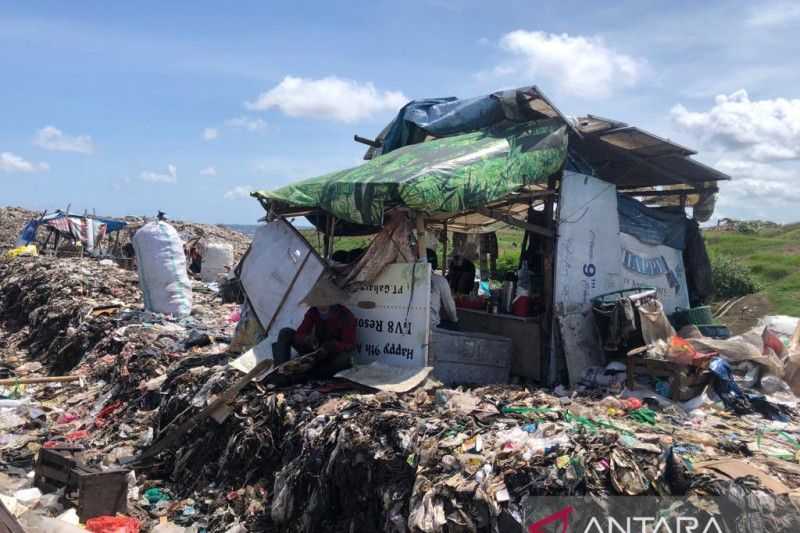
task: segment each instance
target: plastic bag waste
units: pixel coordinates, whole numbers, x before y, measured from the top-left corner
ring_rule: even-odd
[[[647,301],[638,306],[638,310],[641,323],[642,336],[645,344],[649,345],[654,343],[658,340],[668,340],[677,334],[664,313],[663,305],[657,300]]]
[[[140,285],[143,293],[145,308],[151,311],[178,316],[188,316],[192,309],[192,291],[186,268],[186,260],[181,239],[174,227],[163,221],[149,222],[138,230],[133,238],[133,245],[136,253]]]
[[[33,511],[29,511],[18,518],[26,533],[86,533],[86,530],[78,526],[72,524],[66,521],[44,516]]]
[[[90,519],[86,521],[86,530],[96,533],[139,533],[140,527],[139,521],[131,517],[119,515],[115,516],[101,516]]]
[[[32,244],[28,244],[30,245],[25,245],[14,248],[6,252],[6,258],[13,258],[23,256],[38,256],[38,251],[36,245]]]
[[[761,390],[767,394],[772,394],[780,392],[792,393],[791,389],[785,381],[773,375],[767,375],[762,377],[760,384]]]

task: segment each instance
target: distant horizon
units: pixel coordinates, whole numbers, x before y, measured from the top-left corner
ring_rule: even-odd
[[[800,220],[789,222],[776,222],[772,220],[760,218],[738,218],[727,216],[713,216],[711,220],[700,225],[704,228],[714,228],[720,220],[727,218],[739,221],[756,221],[774,223],[782,226],[786,226],[800,224]],[[169,213],[166,213],[167,221],[174,220],[178,222],[204,224],[233,227],[256,227],[260,225],[260,221],[256,220],[251,223],[227,222],[205,222],[188,219],[170,217]],[[303,216],[293,217],[292,224],[296,227],[306,229],[310,229],[316,227]],[[137,217],[155,218],[157,214],[148,215],[129,213],[124,215],[120,215],[105,213],[98,213],[97,216],[104,216],[110,218],[122,218],[130,216]],[[5,205],[0,207],[7,208],[15,208],[33,212],[40,212],[45,209],[32,209],[22,206]],[[52,212],[58,209],[63,209],[67,206],[63,208],[51,208],[46,211]],[[71,214],[82,214],[73,210]]]

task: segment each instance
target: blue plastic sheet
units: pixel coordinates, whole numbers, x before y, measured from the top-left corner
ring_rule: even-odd
[[[31,220],[25,226],[20,234],[16,243],[16,247],[27,245],[34,241],[36,237],[36,232],[39,224],[39,220]]]
[[[501,103],[494,94],[464,100],[453,97],[424,99],[411,101],[402,108],[391,125],[383,140],[383,154],[388,153],[398,148],[423,140],[415,138],[420,134],[418,128],[439,137],[467,133],[491,126],[503,120],[505,116]]]
[[[654,245],[664,245],[681,250],[685,249],[686,237],[686,218],[684,212],[671,212],[664,209],[650,208],[633,198],[623,195],[618,195],[618,206],[620,231],[634,236],[644,243]]]

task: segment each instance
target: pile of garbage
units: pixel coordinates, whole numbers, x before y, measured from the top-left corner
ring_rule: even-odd
[[[121,309],[137,305],[140,297],[135,273],[118,268],[110,261],[102,263],[87,259],[64,260],[44,257],[21,257],[14,260],[0,263],[0,316],[4,320],[7,334],[3,336],[3,350],[25,350],[34,359],[40,360],[53,373],[62,373],[70,371],[92,347],[108,334],[112,319]]]
[[[407,393],[379,392],[341,379],[278,387],[268,379],[251,381],[223,410],[210,412],[209,407],[243,375],[230,365],[229,344],[240,315],[237,304],[223,304],[211,285],[192,281],[192,314],[181,318],[144,311],[136,274],[107,260],[22,257],[0,264],[0,347],[4,382],[0,380],[0,502],[30,530],[67,529],[82,522],[93,532],[118,520],[127,530],[156,531],[370,531],[417,532],[525,530],[537,497],[678,497],[688,505],[699,505],[710,495],[768,510],[756,531],[799,530],[800,518],[796,504],[800,491],[800,421],[795,394],[776,372],[792,384],[799,334],[770,335],[712,342],[681,331],[687,346],[665,346],[661,357],[690,357],[711,349],[724,356],[708,361],[709,383],[690,401],[673,400],[640,382],[628,389],[624,365],[616,363],[597,370],[578,387],[547,390],[515,385],[449,388],[431,378]],[[52,492],[40,490],[42,450],[74,458],[87,473],[122,473],[125,509],[109,508],[105,516],[82,520],[83,507],[68,489]],[[730,521],[718,508],[705,511]],[[146,453],[166,441],[159,454]]]
[[[15,247],[21,230],[29,220],[35,218],[38,214],[32,211],[17,207],[0,207],[0,251],[6,249],[10,249]]]

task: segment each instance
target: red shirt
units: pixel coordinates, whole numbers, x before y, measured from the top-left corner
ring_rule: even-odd
[[[352,351],[355,346],[356,320],[352,313],[345,307],[340,305],[335,305],[330,307],[327,317],[323,319],[316,307],[309,308],[301,324],[298,328],[295,335],[295,348],[300,349],[297,342],[313,334],[320,344],[334,340],[337,353]]]

